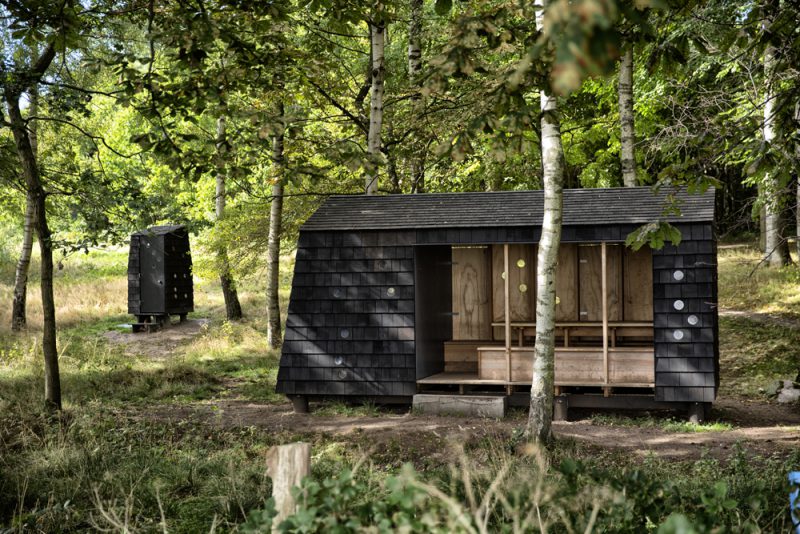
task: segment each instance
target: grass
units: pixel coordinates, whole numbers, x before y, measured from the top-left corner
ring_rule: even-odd
[[[734,248],[720,248],[718,253],[719,289],[719,303],[721,308],[778,315],[793,318],[800,318],[800,270],[795,266],[790,266],[779,269],[770,268],[760,263],[760,252],[752,246],[738,246]]]
[[[432,430],[370,442],[358,430],[348,435],[311,435],[242,424],[221,426],[212,418],[194,417],[195,409],[230,399],[269,405],[286,404],[285,398],[274,393],[279,354],[266,346],[264,286],[260,277],[240,280],[240,295],[247,319],[233,323],[224,320],[224,305],[216,279],[197,279],[194,317],[210,317],[210,324],[195,337],[180,342],[168,357],[157,357],[108,341],[108,331],[125,337],[118,325],[130,321],[125,308],[127,251],[118,249],[68,257],[57,274],[56,295],[65,413],[56,420],[40,412],[43,383],[39,350],[41,307],[33,277],[29,298],[29,329],[20,335],[9,332],[9,309],[0,306],[0,527],[43,532],[88,530],[99,528],[137,532],[162,531],[162,510],[169,532],[235,531],[250,510],[261,506],[271,487],[265,472],[265,453],[271,445],[301,439],[312,441],[314,476],[321,480],[359,462],[367,450],[370,454],[360,474],[373,488],[410,461],[424,479],[447,491],[458,491],[450,464],[461,450],[480,471],[511,457],[520,472],[531,466],[514,454],[519,438],[501,430],[483,430],[454,445]],[[699,496],[717,480],[725,480],[737,500],[745,505],[748,493],[763,492],[771,500],[763,506],[773,514],[786,497],[782,485],[786,470],[800,466],[800,458],[745,457],[724,464],[710,457],[695,461],[638,460],[616,451],[565,440],[546,454],[553,467],[568,459],[580,459],[608,480],[641,468],[648,478],[673,480],[681,494]],[[721,319],[722,392],[757,399],[764,384],[797,371],[800,336],[796,330],[737,317]],[[720,251],[720,300],[724,307],[797,317],[797,277],[788,270],[757,270],[757,282],[747,276],[757,258],[756,252],[739,249]],[[722,421],[693,426],[672,419],[595,416],[594,424],[633,426],[675,432],[726,431],[733,427]],[[392,412],[379,406],[328,402],[314,410],[315,417],[378,416]],[[10,302],[13,266],[0,260],[0,302]],[[287,304],[291,258],[283,258],[282,305]],[[153,414],[180,414],[175,420]],[[512,420],[521,422],[526,415],[517,412]]]
[[[692,433],[729,431],[734,428],[732,424],[722,421],[713,421],[696,424],[683,420],[679,420],[672,417],[657,417],[652,415],[634,416],[623,416],[616,414],[612,415],[604,414],[593,414],[590,419],[593,424],[603,426],[616,426],[655,429],[659,429],[668,432]]]

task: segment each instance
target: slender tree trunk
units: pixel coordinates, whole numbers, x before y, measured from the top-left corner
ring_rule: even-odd
[[[236,320],[241,319],[243,315],[234,278],[231,273],[229,259],[225,245],[221,243],[218,244],[217,259],[220,279],[226,310],[226,316],[228,320]],[[217,119],[217,168],[215,202],[215,211],[217,224],[224,218],[226,205],[226,184],[225,161],[227,153],[226,120],[223,116]]]
[[[378,193],[378,161],[381,150],[381,133],[383,118],[384,72],[385,25],[383,21],[383,6],[378,2],[373,12],[373,20],[369,23],[371,40],[372,70],[371,81],[370,115],[368,137],[369,170],[366,174],[365,181],[365,192],[369,195]]]
[[[272,160],[275,174],[273,180],[267,255],[267,307],[268,329],[268,345],[272,348],[278,348],[281,343],[281,333],[279,295],[280,242],[282,231],[282,209],[283,205],[285,161],[284,156],[284,139],[285,125],[282,121],[278,132],[273,138]],[[284,121],[284,106],[282,102],[278,106],[279,117]]]
[[[12,331],[22,330],[26,325],[27,315],[26,311],[27,295],[27,285],[32,252],[35,227],[35,199],[26,190],[26,207],[23,228],[23,242],[20,256],[16,266],[12,310]],[[34,158],[38,159],[38,139],[36,121],[31,121],[28,126],[28,133]],[[38,109],[39,94],[37,85],[30,90],[29,101],[29,116],[36,116]]]
[[[541,153],[543,165],[544,209],[541,238],[538,245],[537,272],[536,333],[529,417],[526,430],[527,436],[534,441],[543,442],[550,438],[553,409],[555,328],[555,286],[557,259],[561,236],[562,210],[562,196],[564,177],[564,155],[561,141],[560,126],[555,97],[541,90]],[[543,9],[539,9],[536,16],[538,28],[542,25]]]
[[[626,48],[620,62],[618,90],[621,133],[620,141],[621,145],[620,151],[623,182],[625,187],[633,187],[637,186],[635,151],[635,138],[633,96],[633,45],[629,44]]]
[[[423,0],[410,0],[410,20],[408,34],[408,68],[411,87],[415,90],[412,96],[412,121],[418,121],[422,108],[422,102],[419,90],[419,78],[422,67],[422,49],[421,45],[422,31]],[[412,151],[410,160],[411,190],[415,193],[421,193],[425,191],[425,178],[424,174],[425,156],[425,145],[421,139],[421,128],[415,128],[412,139]]]
[[[781,212],[782,207],[780,183],[773,173],[767,172],[762,190],[764,194],[765,214],[765,259],[770,266],[779,267],[790,263],[788,244],[782,235]],[[770,45],[765,51],[764,61],[765,71],[767,78],[764,107],[763,136],[766,146],[771,145],[776,137],[775,124],[776,115],[775,98],[772,85],[775,62],[775,49]]]
[[[46,194],[44,190],[30,137],[20,110],[19,95],[7,95],[10,122],[28,193],[33,200],[37,234],[41,255],[41,293],[43,312],[43,338],[42,342],[44,359],[45,381],[45,403],[47,408],[53,410],[61,410],[61,394],[56,335],[56,324],[53,285],[53,256],[51,236],[46,217]]]
[[[796,178],[795,205],[795,245],[798,264],[800,266],[800,172],[798,172]],[[794,116],[796,129],[800,134],[800,102],[796,103]],[[795,167],[800,169],[800,140],[795,145]]]

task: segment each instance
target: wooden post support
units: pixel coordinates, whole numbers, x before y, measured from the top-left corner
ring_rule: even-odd
[[[302,479],[310,474],[310,461],[311,447],[309,443],[298,442],[290,444],[271,447],[267,454],[267,472],[272,480],[273,487],[272,493],[275,503],[277,514],[273,521],[273,533],[280,523],[296,512],[296,504],[291,492],[292,488],[300,485]]]
[[[608,348],[609,344],[608,327],[608,307],[607,284],[607,249],[606,242],[601,242],[601,266],[602,318],[603,350],[604,380],[605,387],[604,392],[605,396],[608,396],[609,375]]]
[[[511,383],[511,328],[510,305],[510,277],[509,254],[509,245],[504,243],[504,271],[505,275],[504,282],[504,293],[505,339],[505,344],[507,371],[507,381]]]

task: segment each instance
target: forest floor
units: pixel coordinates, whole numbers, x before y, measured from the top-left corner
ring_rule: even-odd
[[[419,415],[407,409],[331,402],[312,406],[311,415],[295,415],[284,397],[274,392],[279,354],[266,348],[263,289],[259,279],[240,282],[245,321],[225,322],[223,302],[215,278],[199,279],[195,291],[196,310],[190,321],[153,334],[133,335],[122,324],[131,321],[125,310],[126,251],[107,251],[65,261],[55,281],[65,414],[55,423],[40,411],[42,375],[38,345],[41,311],[36,289],[29,296],[30,329],[24,334],[9,333],[7,311],[0,307],[0,525],[33,525],[40,531],[110,528],[109,513],[131,513],[131,531],[155,529],[163,514],[176,532],[202,532],[215,520],[221,530],[235,529],[270,491],[263,458],[270,445],[301,439],[313,443],[313,476],[325,477],[367,458],[372,476],[384,476],[409,463],[430,480],[444,480],[460,450],[486,464],[515,450],[525,418],[524,410],[513,410],[504,421]],[[709,422],[690,426],[682,414],[658,412],[640,414],[573,411],[569,422],[554,424],[557,439],[548,452],[554,465],[568,457],[617,474],[641,468],[649,478],[674,480],[692,495],[722,479],[745,496],[756,479],[781,493],[786,470],[800,468],[800,407],[779,405],[764,394],[773,381],[794,378],[800,369],[800,277],[795,269],[751,271],[758,256],[747,247],[720,250],[721,389]],[[9,301],[13,266],[0,265],[0,301]],[[281,296],[284,315],[290,282],[291,258],[284,258]]]

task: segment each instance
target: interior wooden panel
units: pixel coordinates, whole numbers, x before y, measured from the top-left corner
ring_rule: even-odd
[[[470,372],[477,373],[478,369],[478,347],[484,346],[489,342],[485,340],[479,341],[450,341],[444,343],[444,368],[445,372]]]
[[[624,314],[624,321],[653,321],[653,302],[652,253],[650,247],[643,247],[636,251],[624,246],[623,253]]]
[[[595,348],[555,348],[555,383],[559,385],[604,385],[603,350]],[[609,348],[609,384],[626,384],[649,385],[655,382],[654,364],[654,352],[652,348]],[[480,357],[479,380],[507,380],[507,367],[505,351],[502,347],[479,347]],[[531,382],[532,376],[533,348],[512,348],[511,357],[511,382]]]
[[[535,316],[535,249],[534,245],[518,244],[511,244],[509,248],[509,276],[511,321],[523,322],[533,320]],[[495,322],[504,320],[504,281],[501,275],[504,270],[504,262],[503,245],[492,245],[492,272],[493,310],[492,315]],[[524,261],[524,267],[519,267],[517,263],[520,259]],[[520,286],[525,285],[526,291],[520,291]]]
[[[587,321],[594,322],[602,320],[602,262],[601,246],[595,245],[578,247],[579,267],[579,297],[580,321]],[[621,249],[621,245],[607,245],[607,287],[608,321],[620,321],[622,317]]]
[[[558,255],[558,264],[556,282],[556,293],[558,300],[556,307],[556,321],[575,321],[579,320],[578,308],[578,271],[577,244],[566,243],[560,245]]]
[[[506,381],[508,375],[506,355],[504,347],[482,347],[478,349],[480,351],[479,366],[479,378],[483,380],[499,380]],[[511,382],[526,382],[530,383],[532,380],[532,366],[534,351],[533,347],[518,348],[520,347],[512,347],[511,352]]]
[[[489,247],[477,248],[454,248],[452,252],[452,282],[453,340],[478,340],[491,338],[491,310],[490,293],[491,281]]]

